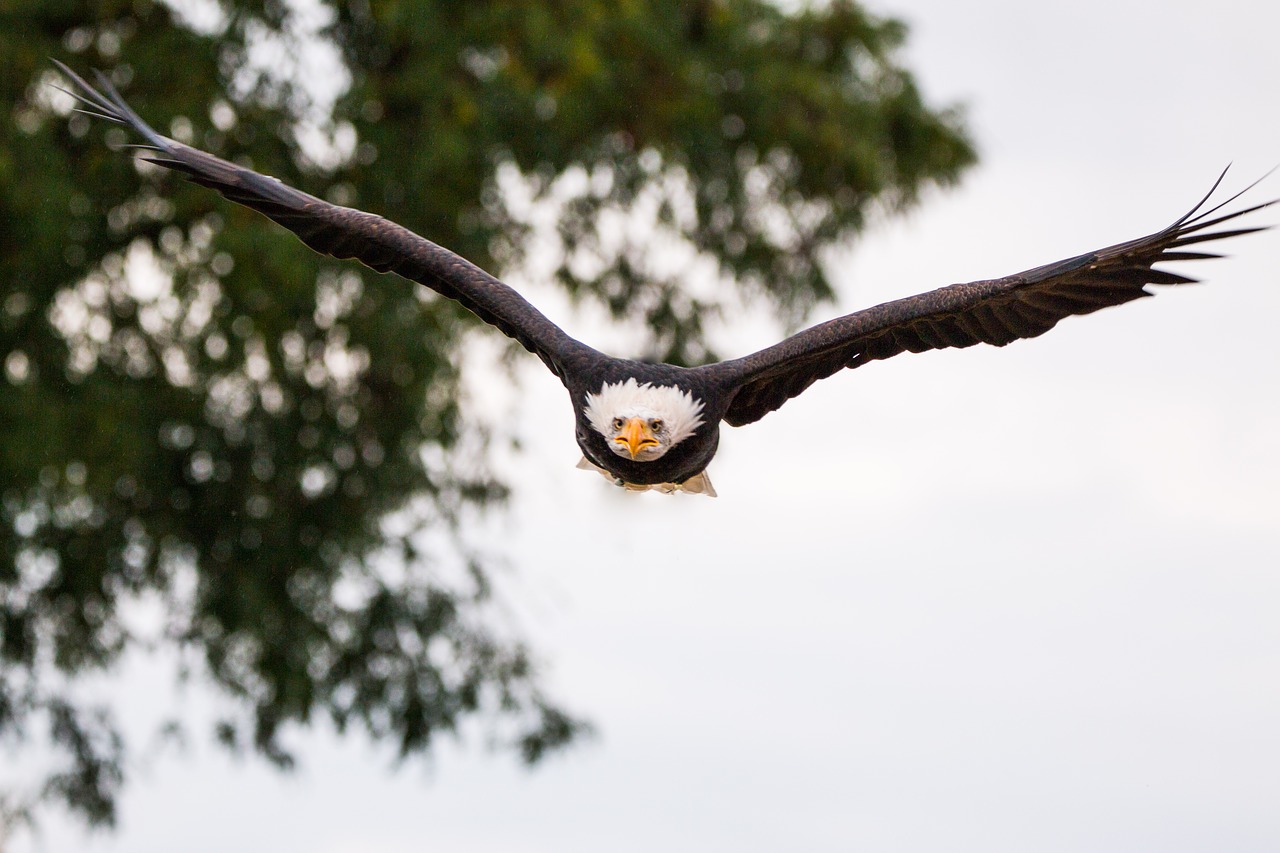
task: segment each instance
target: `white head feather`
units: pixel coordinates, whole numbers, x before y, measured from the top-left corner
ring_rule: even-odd
[[[585,414],[592,427],[609,441],[609,448],[620,455],[626,455],[626,449],[611,440],[618,432],[614,425],[616,418],[626,420],[637,416],[645,420],[658,419],[663,423],[661,433],[657,435],[659,446],[646,449],[637,457],[637,461],[650,461],[664,455],[669,449],[694,433],[703,422],[701,414],[705,405],[689,393],[673,386],[657,386],[631,378],[621,383],[605,383],[598,394],[587,394]]]

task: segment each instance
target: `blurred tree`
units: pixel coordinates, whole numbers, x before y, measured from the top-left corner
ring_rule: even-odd
[[[502,274],[521,267],[532,226],[513,200],[522,193],[555,213],[556,279],[572,294],[647,330],[652,356],[683,363],[712,358],[701,325],[736,298],[764,298],[790,326],[832,293],[820,254],[856,233],[870,210],[908,206],[929,183],[950,184],[975,157],[954,111],[931,111],[894,57],[905,27],[840,1],[790,14],[760,0],[484,2],[209,0],[202,2],[8,0],[0,14],[0,84],[9,112],[0,128],[0,428],[0,734],[18,745],[46,744],[60,761],[39,791],[96,824],[111,824],[127,751],[114,717],[75,688],[137,646],[178,648],[184,669],[212,682],[237,710],[217,725],[217,739],[288,766],[281,728],[323,716],[392,741],[404,756],[428,750],[435,735],[479,714],[531,762],[572,739],[582,725],[543,696],[525,649],[494,617],[482,562],[463,536],[469,520],[503,500],[507,487],[484,465],[485,425],[459,413],[457,347],[475,318],[415,286],[317,257],[280,229],[197,188],[182,186],[120,150],[125,134],[72,113],[46,57],[104,69],[142,112],[173,136],[243,161],[315,194],[379,212]],[[690,281],[689,264],[707,271],[710,289]]]

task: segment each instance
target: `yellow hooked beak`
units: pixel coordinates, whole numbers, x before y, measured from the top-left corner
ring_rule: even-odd
[[[649,426],[643,418],[637,417],[631,417],[613,440],[614,441],[625,446],[633,460],[643,450],[650,447],[655,447],[659,445]]]

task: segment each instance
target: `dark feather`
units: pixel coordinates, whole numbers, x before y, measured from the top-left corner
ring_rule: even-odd
[[[1014,340],[1041,335],[1066,316],[1084,314],[1151,295],[1144,285],[1179,285],[1197,281],[1182,274],[1153,268],[1157,263],[1220,257],[1210,253],[1178,250],[1182,247],[1266,230],[1260,227],[1205,231],[1276,203],[1269,202],[1218,215],[1219,211],[1257,183],[1204,211],[1226,173],[1225,169],[1207,195],[1190,211],[1167,228],[1144,237],[995,280],[958,284],[888,303],[817,325],[762,351],[708,369],[722,385],[738,389],[723,419],[734,426],[755,422],[807,388],[813,382],[843,369],[902,353],[986,343],[1002,346]]]
[[[228,199],[258,211],[297,234],[311,249],[338,258],[354,258],[380,272],[393,272],[424,285],[458,302],[538,355],[562,380],[566,378],[567,364],[599,353],[570,337],[511,288],[454,253],[382,217],[330,203],[290,187],[276,180],[158,134],[132,110],[102,73],[95,75],[100,91],[56,59],[55,64],[81,91],[69,93],[101,118],[130,125],[159,155],[144,160],[185,174],[191,181],[215,190]]]

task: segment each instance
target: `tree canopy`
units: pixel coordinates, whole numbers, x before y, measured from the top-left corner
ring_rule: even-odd
[[[0,569],[0,738],[59,757],[39,791],[9,793],[10,809],[44,798],[62,803],[94,825],[111,824],[129,750],[116,719],[74,689],[83,678],[110,671],[130,649],[170,647],[238,710],[215,726],[218,741],[290,765],[281,732],[319,718],[361,727],[411,757],[473,716],[484,720],[529,763],[572,741],[585,724],[545,694],[528,651],[490,608],[486,559],[465,537],[471,520],[500,506],[509,488],[484,460],[486,425],[460,410],[458,347],[476,319],[411,283],[319,257],[268,221],[134,159],[122,131],[73,112],[47,57],[102,70],[160,131],[329,199],[380,213],[502,275],[524,263],[534,225],[510,203],[514,186],[553,212],[558,249],[552,277],[574,297],[646,331],[647,356],[687,364],[712,358],[703,325],[738,298],[773,308],[789,326],[833,294],[822,253],[855,235],[873,210],[909,207],[926,186],[953,183],[975,157],[956,110],[929,107],[896,56],[906,28],[841,0],[790,13],[760,0],[350,3],[253,0],[171,4],[132,0],[88,4],[13,0],[0,15],[0,87],[9,112],[0,126]],[[705,269],[717,287],[696,289],[663,255],[666,250]]]

